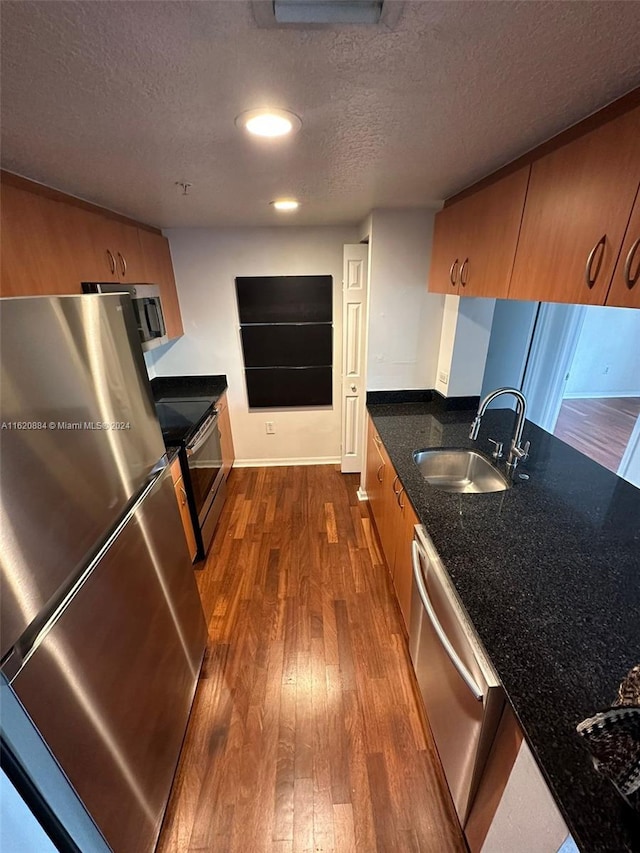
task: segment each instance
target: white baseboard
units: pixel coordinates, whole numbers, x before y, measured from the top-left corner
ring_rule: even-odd
[[[595,399],[618,398],[636,398],[640,397],[640,390],[636,391],[624,391],[608,390],[610,391],[586,392],[573,392],[563,395],[563,400],[582,399]]]
[[[236,459],[234,462],[234,467],[274,467],[297,466],[328,465],[340,464],[340,457],[325,457],[303,458],[273,459]]]
[[[368,496],[366,490],[364,490],[361,486],[357,491],[357,496],[360,501],[366,501],[368,500]]]

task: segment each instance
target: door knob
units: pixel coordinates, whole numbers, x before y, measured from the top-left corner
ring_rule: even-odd
[[[350,387],[352,392],[354,393],[357,391],[357,387],[356,384],[352,383]]]

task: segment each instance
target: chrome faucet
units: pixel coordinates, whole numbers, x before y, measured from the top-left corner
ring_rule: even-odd
[[[501,388],[488,393],[480,403],[476,416],[471,425],[469,439],[476,441],[482,418],[489,404],[498,397],[508,393],[516,398],[516,423],[514,435],[511,441],[509,453],[506,464],[508,470],[512,475],[519,461],[528,459],[530,444],[528,440],[522,448],[521,444],[526,408],[526,400],[524,396],[519,390],[512,388]],[[496,450],[493,455],[496,459],[501,457],[502,444],[491,440],[496,446]]]

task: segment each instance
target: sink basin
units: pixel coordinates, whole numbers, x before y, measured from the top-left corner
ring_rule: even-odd
[[[459,448],[434,448],[414,452],[413,457],[423,477],[430,485],[448,492],[463,493],[488,493],[506,490],[511,485],[504,475],[485,457],[474,450]]]

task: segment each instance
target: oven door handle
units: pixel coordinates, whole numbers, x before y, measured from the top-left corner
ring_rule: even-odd
[[[484,694],[467,668],[456,652],[446,634],[435,612],[424,583],[421,567],[421,555],[427,560],[427,555],[414,538],[412,545],[412,558],[414,575],[419,596],[431,623],[446,653],[454,667],[476,700],[483,701]]]
[[[186,453],[187,457],[190,457],[197,453],[210,436],[213,431],[217,426],[218,418],[218,413],[216,410],[214,415],[210,416],[200,428],[190,443],[186,447]]]

